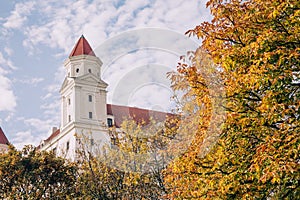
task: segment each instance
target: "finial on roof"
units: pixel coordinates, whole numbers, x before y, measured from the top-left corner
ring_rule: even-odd
[[[85,55],[96,56],[93,50],[89,44],[88,42],[83,35],[84,34],[82,34],[69,56],[70,57],[81,55]]]

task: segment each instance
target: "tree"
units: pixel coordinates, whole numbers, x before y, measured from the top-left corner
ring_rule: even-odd
[[[81,172],[79,179],[79,189],[83,197],[89,199],[158,199],[167,193],[164,184],[162,171],[167,164],[169,157],[167,154],[166,147],[168,140],[167,133],[164,133],[163,126],[151,119],[147,125],[145,122],[138,123],[132,119],[127,119],[122,122],[120,130],[114,127],[110,128],[109,133],[112,139],[112,144],[104,147],[104,149],[98,150],[99,154],[92,153],[86,150],[84,143],[84,138],[81,139],[83,147],[79,153],[81,160],[80,166]]]
[[[225,92],[223,106],[226,110],[226,119],[222,127],[222,133],[218,141],[204,157],[200,156],[199,147],[202,143],[194,143],[195,147],[173,163],[167,171],[168,176],[166,182],[172,191],[171,196],[181,198],[226,199],[294,199],[300,196],[299,182],[300,178],[299,160],[300,140],[300,100],[299,81],[300,61],[299,57],[300,41],[299,23],[300,13],[300,1],[292,1],[252,0],[245,1],[233,0],[226,1],[220,0],[211,0],[206,4],[211,10],[213,17],[212,21],[203,23],[186,33],[204,39],[201,48],[211,56],[212,60],[220,70]],[[182,74],[180,65],[178,72],[188,80],[187,84],[192,90],[196,84],[198,88],[201,83],[196,83],[194,73],[190,75],[185,71],[194,69],[197,53],[192,59],[192,65],[187,65]],[[204,141],[197,134],[194,141]],[[204,134],[206,129],[197,131]],[[201,65],[197,68],[206,68]],[[195,91],[197,97],[199,92]]]
[[[14,147],[10,146],[9,150],[4,153],[0,153],[0,197],[4,199],[48,199],[59,198],[68,199],[76,197],[76,178],[77,168],[72,164],[67,162],[61,158],[56,158],[53,152],[41,152],[30,146],[24,147],[22,151],[18,151]]]

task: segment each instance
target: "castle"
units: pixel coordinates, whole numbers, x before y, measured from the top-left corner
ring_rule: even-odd
[[[90,147],[97,146],[98,147],[105,144],[111,144],[111,139],[108,132],[108,128],[114,126],[119,129],[124,118],[131,118],[138,122],[144,121],[148,123],[150,116],[162,121],[166,117],[167,113],[119,105],[107,104],[107,89],[108,84],[101,79],[101,70],[102,62],[96,55],[84,36],[81,36],[69,56],[64,63],[66,74],[60,90],[61,100],[61,122],[59,128],[53,128],[49,137],[41,142],[39,146],[40,150],[52,150],[59,156],[63,156],[72,160],[76,159],[76,151],[80,146],[79,136],[84,136],[88,141]]]

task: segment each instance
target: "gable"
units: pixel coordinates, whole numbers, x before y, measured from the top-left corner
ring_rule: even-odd
[[[97,77],[93,74],[91,73],[87,73],[89,74],[86,74],[82,76],[76,78],[77,81],[81,81],[88,82],[97,83],[101,84],[105,86],[108,86],[108,84],[104,82],[104,81]]]

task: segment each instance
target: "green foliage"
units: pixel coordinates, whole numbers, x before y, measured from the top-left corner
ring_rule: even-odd
[[[30,146],[24,147],[22,151],[18,151],[14,147],[10,146],[9,150],[4,153],[0,153],[0,199],[70,199],[76,196],[76,178],[77,168],[73,164],[67,163],[63,158],[56,158],[52,152],[41,152]]]

